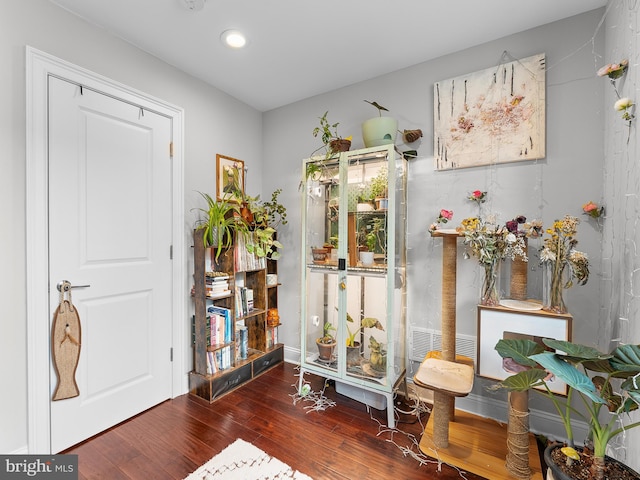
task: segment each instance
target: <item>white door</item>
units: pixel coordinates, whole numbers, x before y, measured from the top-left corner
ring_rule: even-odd
[[[49,78],[49,259],[50,311],[52,315],[58,304],[57,283],[65,279],[72,284],[72,301],[77,308],[81,323],[81,352],[76,374],[79,396],[51,402],[51,452],[58,452],[169,398],[171,394],[172,263],[171,258],[171,120],[166,117],[54,77]],[[51,392],[55,390],[56,378],[52,363]]]

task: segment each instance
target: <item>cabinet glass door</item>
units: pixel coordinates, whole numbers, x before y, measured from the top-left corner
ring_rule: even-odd
[[[302,302],[303,320],[301,349],[303,365],[319,372],[357,384],[387,391],[404,368],[404,320],[403,316],[404,270],[404,208],[405,162],[396,158],[392,145],[343,153],[332,160],[307,160],[305,166],[307,177],[303,202],[303,267],[304,290]]]

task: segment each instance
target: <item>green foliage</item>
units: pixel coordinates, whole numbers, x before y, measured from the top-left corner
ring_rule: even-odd
[[[610,354],[604,354],[591,347],[564,341],[543,338],[544,345],[556,351],[538,351],[540,346],[530,340],[508,340],[499,340],[495,350],[504,358],[509,358],[530,369],[509,377],[496,386],[513,391],[526,391],[530,389],[548,397],[552,402],[563,422],[567,435],[569,446],[573,447],[572,414],[582,419],[590,425],[590,437],[593,443],[594,457],[603,459],[609,441],[624,430],[640,426],[640,421],[616,429],[620,416],[638,408],[640,401],[640,383],[637,378],[640,373],[640,345],[623,345],[618,347]],[[567,384],[568,391],[566,400],[556,397],[547,384],[549,373]],[[571,405],[571,399],[574,393],[578,395],[586,409],[586,414],[579,411]],[[619,391],[614,390],[613,378],[623,379]],[[606,415],[601,415],[601,410],[605,406],[610,412]]]
[[[535,361],[528,358],[531,355],[543,352],[544,348],[540,345],[529,340],[523,340],[511,339],[509,340],[499,340],[495,348],[502,358],[511,358],[520,365],[527,367],[534,367],[537,365]]]
[[[332,140],[340,138],[338,134],[338,128],[339,123],[330,124],[327,119],[328,111],[326,111],[321,118],[319,116],[320,125],[314,128],[313,132],[313,136],[316,137],[321,133],[321,138],[324,145],[327,146]]]
[[[198,192],[207,201],[207,208],[201,208],[197,209],[205,214],[205,219],[199,222],[196,228],[204,230],[203,237],[205,247],[216,247],[216,252],[215,259],[217,260],[223,248],[227,248],[232,244],[235,231],[243,231],[243,227],[242,223],[237,221],[237,215],[239,215],[239,208],[237,203],[231,202],[225,199],[217,201],[206,193]]]
[[[388,189],[388,169],[386,165],[383,165],[379,170],[376,176],[371,179],[370,188],[371,195],[375,198],[386,198]]]
[[[327,344],[331,344],[335,342],[335,338],[333,334],[330,332],[335,331],[336,331],[336,328],[328,321],[324,323],[323,328],[323,335],[324,336],[319,339],[320,343]]]
[[[351,347],[355,347],[355,337],[359,332],[363,332],[365,328],[375,328],[384,331],[384,328],[377,318],[370,317],[366,317],[362,319],[362,320],[358,329],[352,332],[347,324],[348,335],[347,342],[347,346]],[[353,317],[351,317],[347,312],[347,322],[354,323]]]
[[[203,234],[205,247],[211,246],[216,247],[215,259],[217,260],[223,249],[230,247],[233,243],[235,232],[244,235],[247,251],[259,257],[266,257],[276,261],[281,255],[278,249],[284,248],[282,244],[275,239],[276,227],[287,223],[285,207],[277,201],[282,189],[278,189],[273,192],[270,201],[262,202],[259,196],[254,197],[242,194],[241,200],[251,213],[252,220],[242,219],[240,204],[227,197],[221,200],[217,201],[207,194],[199,192],[207,203],[207,208],[198,209],[205,214],[205,219],[199,222],[196,228],[205,230]]]
[[[363,100],[367,103],[373,106],[378,110],[379,116],[382,116],[382,111],[388,111],[388,109],[383,106],[382,106],[375,101],[373,101]]]
[[[264,201],[262,205],[264,209],[265,219],[268,225],[276,229],[280,225],[284,225],[288,224],[287,217],[286,207],[279,203],[278,196],[282,193],[282,189],[280,188],[272,192],[271,201]]]

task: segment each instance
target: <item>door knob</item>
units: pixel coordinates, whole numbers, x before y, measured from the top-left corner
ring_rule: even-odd
[[[89,285],[72,285],[69,281],[65,280],[64,280],[57,282],[57,289],[59,292],[68,291],[71,289],[80,288],[87,288],[91,286]]]

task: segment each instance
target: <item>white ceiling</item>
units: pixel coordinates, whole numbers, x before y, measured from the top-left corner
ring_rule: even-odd
[[[168,63],[216,87],[260,111],[265,111],[531,28],[604,6],[608,0],[259,0],[193,0],[206,2],[200,11],[189,10],[184,4],[189,0],[49,0],[107,30]],[[224,47],[219,40],[220,34],[226,29],[240,29],[248,35],[250,44],[237,52]]]

